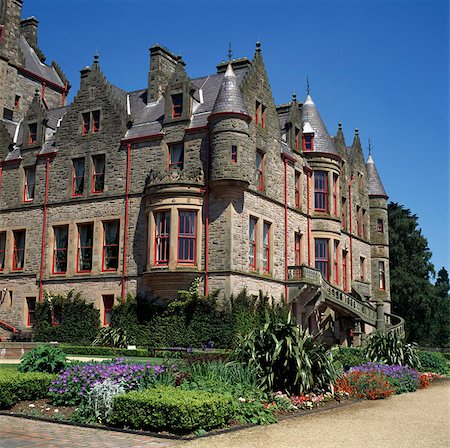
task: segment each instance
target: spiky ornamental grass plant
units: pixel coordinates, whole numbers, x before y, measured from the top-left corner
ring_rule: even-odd
[[[380,332],[371,337],[368,342],[366,350],[366,357],[368,361],[381,363],[391,365],[404,365],[413,368],[420,368],[420,361],[415,348],[417,344],[406,344],[404,339],[395,333],[384,334]]]
[[[266,312],[264,326],[260,329],[255,329],[241,339],[235,354],[250,366],[256,367],[259,375],[261,387],[274,391],[278,390],[292,394],[298,394],[308,392],[314,389],[332,390],[336,375],[331,356],[325,347],[312,336],[308,331],[302,332],[292,319],[291,313],[285,316],[276,313],[270,314]]]

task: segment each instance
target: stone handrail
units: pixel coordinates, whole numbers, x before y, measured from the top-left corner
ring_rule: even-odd
[[[325,280],[319,270],[303,265],[299,266],[288,266],[288,282],[299,282],[314,285],[320,288],[325,302],[333,303],[342,307],[350,311],[362,320],[372,326],[377,327],[377,312],[371,304],[362,301],[348,294],[333,286]],[[385,332],[396,332],[402,339],[405,335],[404,328],[404,319],[398,316],[384,312]],[[362,285],[369,286],[359,282],[355,282],[357,287]],[[375,331],[370,335],[377,333]]]

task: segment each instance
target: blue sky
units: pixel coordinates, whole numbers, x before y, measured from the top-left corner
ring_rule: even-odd
[[[337,123],[342,121],[347,143],[351,143],[356,126],[366,151],[368,139],[372,141],[372,154],[390,199],[403,205],[419,216],[419,223],[433,253],[433,261],[437,270],[443,266],[450,270],[449,248],[449,4],[446,0],[348,1],[301,1],[235,0],[231,1],[67,0],[24,0],[23,17],[35,15],[39,21],[39,44],[49,60],[57,60],[72,83],[72,97],[79,87],[79,70],[92,62],[94,53],[98,49],[102,70],[111,82],[128,91],[146,87],[149,64],[149,47],[156,42],[183,56],[188,74],[192,78],[214,72],[216,64],[225,59],[230,41],[234,57],[253,57],[256,40],[260,40],[275,104],[288,102],[295,91],[301,100],[305,95],[305,79],[309,77],[312,95],[331,134],[337,131]]]

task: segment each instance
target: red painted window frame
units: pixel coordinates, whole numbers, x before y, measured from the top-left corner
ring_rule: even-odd
[[[58,275],[62,275],[66,273],[67,272],[68,252],[68,244],[69,226],[67,225],[63,225],[59,226],[56,226],[52,229],[54,229],[54,240],[53,251],[52,270],[52,274]],[[56,237],[56,233],[57,229],[61,229],[66,227],[67,231],[67,240],[66,247],[64,248],[57,248],[56,245],[57,238]],[[56,268],[56,261],[58,252],[65,252],[66,256],[66,269],[63,271],[57,271]]]
[[[171,174],[173,167],[177,167],[180,166],[179,171],[183,171],[184,167],[184,145],[181,141],[181,143],[173,143],[168,145],[168,170]],[[173,148],[178,147],[176,146],[181,146],[182,150],[182,161],[180,162],[172,162],[172,152],[171,152]]]
[[[378,283],[379,290],[385,291],[384,290],[386,289],[385,274],[385,265],[384,261],[379,261],[378,266],[379,277],[378,281],[379,285]]]
[[[77,254],[76,269],[76,273],[89,273],[92,271],[93,261],[93,255],[94,233],[94,225],[91,221],[91,223],[86,223],[78,224],[77,227]],[[91,226],[92,230],[92,242],[90,246],[80,246],[80,227],[88,227],[86,226]],[[80,267],[80,251],[83,249],[90,249],[91,251],[90,265],[90,269],[85,269],[81,270]]]
[[[26,230],[14,230],[13,233],[13,240],[14,244],[13,249],[12,266],[12,270],[15,271],[20,271],[24,270],[25,260],[26,235]],[[23,232],[24,236],[23,242],[23,248],[17,248],[17,234]],[[17,262],[17,258],[16,256],[18,252],[22,252],[23,254],[23,266],[21,267],[17,267],[16,262]]]
[[[360,257],[360,280],[361,282],[365,282],[366,275],[365,274],[365,259],[364,257]]]
[[[183,110],[183,96],[182,92],[177,94],[171,95],[172,103],[172,118],[178,118],[182,116]]]
[[[180,265],[196,266],[196,261],[197,229],[197,210],[187,210],[183,209],[178,211],[178,218],[177,259],[177,263]],[[180,249],[186,241],[193,241],[193,247],[192,254],[185,254],[185,249],[182,250],[182,254],[184,258],[180,258]],[[181,233],[181,225],[183,219],[184,221],[184,227],[186,230],[186,223],[192,218],[193,228],[193,233]],[[184,217],[181,215],[187,215]]]
[[[321,272],[324,278],[328,281],[330,277],[329,252],[329,239],[323,238],[315,238],[314,243],[315,241],[315,268]],[[321,268],[323,265],[325,273]],[[321,249],[318,253],[318,248]]]
[[[299,171],[295,171],[294,174],[294,178],[295,198],[295,205],[296,209],[301,207],[301,199],[300,195],[301,187],[301,174]]]
[[[83,157],[81,158],[72,159],[72,197],[79,197],[83,196],[84,191],[84,187],[85,167],[85,158]],[[83,175],[81,176],[76,176],[75,166],[75,162],[77,162],[78,161],[82,161],[83,165]],[[78,194],[75,193],[75,191],[76,179],[80,179],[82,178],[83,180],[83,185],[82,192]]]
[[[102,272],[117,272],[119,265],[119,254],[120,232],[120,220],[112,220],[108,221],[103,221],[103,234],[102,257]],[[117,224],[118,228],[117,235],[117,242],[113,243],[106,243],[106,234],[107,236],[106,226],[111,224]],[[117,256],[108,258],[113,259],[117,259],[117,266],[114,268],[106,268],[106,258],[107,248],[115,248],[117,252]]]
[[[237,145],[232,145],[231,148],[231,162],[233,163],[237,163],[237,152],[238,148]]]
[[[111,323],[110,321],[109,323],[107,317],[109,313],[109,321],[111,318],[112,309],[114,305],[114,299],[115,299],[114,295],[110,294],[108,295],[102,295],[104,313],[103,311],[103,326],[108,327],[112,324]]]
[[[91,118],[92,124],[92,133],[98,133],[100,129],[101,122],[100,120],[101,114],[100,110],[96,110],[92,111],[92,120]]]
[[[344,291],[348,291],[348,285],[347,266],[347,260],[348,252],[344,250],[342,253],[342,269],[343,285],[343,289]]]
[[[302,150],[305,152],[309,152],[314,151],[314,134],[312,133],[304,133],[302,136]]]
[[[341,227],[345,230],[347,230],[347,201],[345,197],[341,197]]]
[[[61,325],[62,321],[62,309],[61,305],[55,305],[53,309],[52,318],[52,326],[57,326]],[[58,316],[58,320],[57,318]]]
[[[91,125],[91,113],[89,112],[86,112],[82,113],[82,135],[86,135],[89,133]]]
[[[155,231],[154,234],[154,266],[167,266],[169,262],[170,248],[170,210],[161,210],[154,212]],[[159,255],[158,246],[161,246],[163,248],[161,252],[166,254],[166,259],[159,259],[158,253]],[[159,222],[164,223],[162,228],[162,232],[158,235],[159,230],[158,227],[158,215],[163,216]]]
[[[250,216],[249,219],[249,271],[256,271],[257,267],[257,244],[256,246],[257,238],[257,231],[258,219],[254,217]],[[252,226],[250,225],[254,222],[253,229],[253,240],[251,233]]]
[[[334,258],[333,263],[334,279],[334,283],[339,286],[339,242],[338,240],[334,240]]]
[[[92,156],[92,173],[91,188],[91,192],[94,194],[99,194],[104,192],[105,176],[106,159],[104,154],[98,154]],[[96,168],[95,161],[101,158],[103,159],[103,172],[99,172],[99,173],[96,172]],[[96,190],[95,185],[96,187],[96,183],[97,177],[102,178],[103,182],[103,186],[101,190]]]
[[[264,220],[263,225],[263,238],[262,243],[263,258],[262,256],[263,271],[265,274],[269,274],[271,270],[271,264],[270,260],[271,252],[271,238],[270,234],[271,230],[271,223]],[[265,237],[267,234],[267,241],[265,241]]]
[[[3,237],[4,239],[3,249],[0,249],[0,261],[2,258],[3,262],[0,266],[0,272],[4,271],[4,268],[6,260],[6,241],[7,235],[6,231],[2,231],[4,232],[0,232],[0,241]],[[2,247],[0,244],[0,248]]]
[[[333,214],[338,217],[338,175],[334,173],[333,174]]]
[[[379,234],[383,234],[384,232],[384,223],[383,219],[378,219],[377,222],[377,230]]]
[[[264,163],[265,153],[259,150],[257,150],[256,155],[256,166],[257,178],[258,182],[257,183],[257,189],[260,191],[264,191]],[[258,157],[260,158],[260,162],[258,166]]]
[[[23,202],[27,203],[32,202],[34,201],[35,193],[35,182],[31,185],[33,185],[33,196],[31,199],[27,198],[28,184],[28,178],[27,174],[30,170],[34,172],[34,179],[36,179],[36,169],[33,165],[32,167],[25,167],[24,170],[24,177],[23,198]]]
[[[329,209],[328,192],[328,172],[324,171],[314,171],[314,209],[316,212],[327,213]],[[319,181],[321,182],[319,186]],[[320,177],[322,180],[320,181]],[[324,207],[321,206],[324,205]]]
[[[28,144],[31,145],[36,143],[37,141],[37,123],[29,123],[28,126],[28,132],[29,130],[28,137]]]
[[[30,327],[33,325],[32,318],[33,315],[33,320],[34,322],[35,317],[36,307],[36,301],[37,303],[36,297],[26,297],[27,309],[27,326]],[[34,303],[34,307],[32,308],[30,308],[30,303]]]

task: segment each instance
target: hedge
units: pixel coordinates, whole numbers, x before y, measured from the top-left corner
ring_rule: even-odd
[[[421,365],[420,371],[425,372],[432,372],[442,374],[449,374],[450,371],[447,360],[443,353],[439,352],[423,351],[417,351]]]
[[[55,379],[56,375],[41,373],[36,373],[32,372],[28,373],[21,373],[5,369],[6,370],[0,370],[0,409],[6,409],[15,405],[18,401],[39,399],[47,397],[51,381]]]
[[[82,346],[68,345],[62,344],[57,346],[67,355],[90,356],[95,356],[116,357],[120,356],[133,357],[149,357],[150,355],[148,350],[146,349],[139,348],[135,350],[126,349],[110,347],[90,346]]]
[[[200,429],[208,430],[212,428],[224,426],[233,415],[235,406],[232,397],[228,395],[195,390],[196,391],[182,390],[178,388],[161,386],[157,388],[130,392],[126,394],[115,396],[113,400],[113,408],[108,419],[109,423],[115,426],[157,431],[165,430],[176,433],[188,433]]]
[[[333,349],[333,361],[341,364],[344,371],[348,370],[352,367],[358,366],[366,362],[365,352],[365,348],[355,347],[339,347],[335,352]]]

